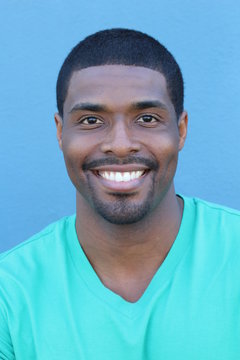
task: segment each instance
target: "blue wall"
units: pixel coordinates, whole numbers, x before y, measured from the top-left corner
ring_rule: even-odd
[[[0,2],[0,42],[1,46],[0,65],[0,102],[0,156],[1,166],[0,189],[0,220],[1,224],[0,251],[5,250],[24,240],[51,222],[75,211],[75,192],[67,176],[62,156],[57,145],[53,115],[56,109],[55,84],[58,71],[66,55],[77,42],[87,35],[98,30],[111,27],[126,27],[135,28],[153,35],[169,48],[180,64],[184,75],[186,88],[185,107],[189,113],[189,133],[185,148],[181,154],[176,181],[176,190],[186,195],[199,197],[240,209],[240,166],[239,162],[240,144],[239,140],[240,130],[240,44],[240,6],[238,1],[226,0],[199,1],[181,0],[120,1],[34,0],[9,0]]]

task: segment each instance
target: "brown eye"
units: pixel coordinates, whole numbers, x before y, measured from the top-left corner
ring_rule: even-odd
[[[81,123],[87,125],[91,125],[102,124],[102,121],[96,117],[92,116],[88,117],[82,120]]]
[[[143,123],[153,123],[157,122],[157,119],[151,115],[145,115],[141,116],[138,120],[138,122]]]

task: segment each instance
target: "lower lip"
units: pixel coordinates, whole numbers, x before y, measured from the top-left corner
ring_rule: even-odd
[[[148,175],[149,173],[149,171],[148,171],[140,177],[136,179],[128,181],[123,181],[119,182],[106,179],[99,175],[95,173],[94,174],[94,175],[101,183],[104,187],[111,191],[118,192],[129,192],[136,191],[138,187],[140,187]]]

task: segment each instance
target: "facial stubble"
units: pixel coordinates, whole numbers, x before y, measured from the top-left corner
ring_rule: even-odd
[[[89,192],[91,195],[91,204],[96,213],[109,222],[113,224],[120,225],[126,225],[135,223],[143,219],[151,210],[153,204],[154,190],[154,177],[153,175],[151,186],[147,194],[142,202],[137,204],[134,198],[138,193],[127,194],[117,193],[111,193],[107,195],[113,198],[111,201],[102,201],[97,194],[93,185],[89,177],[88,178],[88,182]]]

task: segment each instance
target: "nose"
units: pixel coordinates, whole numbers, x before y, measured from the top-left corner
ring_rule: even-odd
[[[113,154],[118,157],[125,157],[130,154],[140,151],[140,144],[135,138],[134,140],[133,131],[124,123],[123,119],[117,119],[114,124],[104,140],[101,145],[101,149],[103,153]]]

